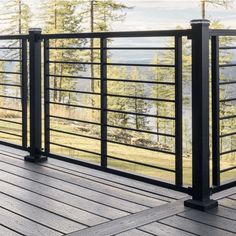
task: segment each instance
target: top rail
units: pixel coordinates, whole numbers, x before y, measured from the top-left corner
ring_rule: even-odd
[[[236,36],[236,29],[213,29],[215,30],[210,30],[210,35],[213,36]]]
[[[164,30],[162,31],[133,31],[113,32],[104,32],[84,33],[76,33],[56,34],[42,34],[41,37],[43,39],[57,39],[76,38],[115,38],[134,37],[161,37],[180,36],[190,36],[191,32],[191,30]]]
[[[30,38],[29,37],[29,35],[0,35],[0,40],[22,40]]]

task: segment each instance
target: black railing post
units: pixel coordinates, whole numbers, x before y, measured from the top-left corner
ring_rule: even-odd
[[[101,81],[101,166],[105,168],[107,167],[107,48],[107,38],[101,38],[100,47],[100,57],[101,69],[100,73]]]
[[[191,35],[192,43],[192,199],[185,201],[185,206],[201,210],[206,210],[217,206],[217,201],[211,200],[210,197],[209,174],[210,176],[209,165],[209,91],[209,21],[205,20],[191,20],[192,30],[192,37]]]
[[[42,151],[41,149],[42,145],[42,118],[41,114],[42,110],[41,104],[42,106],[41,98],[42,100],[41,93],[41,61],[42,63],[41,56],[41,41],[40,37],[41,33],[41,29],[29,29],[29,47],[30,57],[29,55],[30,63],[30,146],[29,150],[31,155],[26,156],[25,159],[26,161],[35,162],[39,162],[47,160],[47,157],[41,155]]]

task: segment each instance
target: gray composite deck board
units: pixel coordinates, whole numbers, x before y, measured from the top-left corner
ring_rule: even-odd
[[[104,184],[107,186],[115,187],[116,189],[120,189],[144,196],[153,198],[159,200],[167,202],[171,202],[176,200],[174,198],[166,197],[159,191],[159,194],[149,192],[132,187],[131,186],[118,183],[112,181],[113,177],[113,174],[110,179],[110,175],[105,178],[107,179],[102,178],[98,178],[96,175],[97,171],[92,175],[87,172],[87,173],[80,172],[79,170],[71,170],[67,168],[51,164],[47,163],[42,163],[41,165],[45,166],[45,167],[54,169],[70,174],[80,177],[88,179],[93,181],[96,182]],[[128,185],[128,180],[127,183]]]
[[[75,208],[65,204],[59,202],[40,195],[24,189],[0,181],[0,186],[1,192],[17,199],[25,202],[30,204],[34,206],[37,206],[41,208],[50,212],[54,212],[54,213],[66,218],[74,221],[83,225],[90,226],[91,226],[109,221],[108,220],[104,218],[77,208]]]
[[[5,227],[1,225],[0,226],[0,235],[9,236],[19,236],[23,234],[20,234]]]
[[[128,191],[115,188],[116,187],[107,186],[104,184],[96,183],[90,180],[89,180],[68,174],[52,169],[49,170],[38,165],[34,165],[33,163],[25,163],[20,160],[15,158],[5,157],[1,155],[0,156],[0,160],[8,163],[11,162],[11,163],[22,167],[31,171],[32,171],[52,177],[56,179],[62,180],[75,185],[89,189],[96,190],[97,192],[104,193],[104,192],[108,195],[116,197],[125,200],[141,205],[148,207],[152,207],[164,204],[167,202],[144,196],[134,193],[132,193]]]
[[[123,217],[119,219],[102,224],[96,226],[91,228],[89,228],[69,234],[67,235],[74,236],[108,236],[116,234],[132,229],[136,228],[145,224],[159,220],[169,216],[172,215],[182,212],[187,209],[183,206],[183,201],[177,202],[167,204],[150,209],[130,215],[130,216]]]
[[[235,210],[221,206],[217,207],[219,208],[215,208],[208,211],[209,214],[212,214],[227,218],[232,220],[236,221],[236,210]]]
[[[36,223],[30,220],[20,216],[16,214],[6,210],[2,208],[0,208],[0,221],[2,225],[12,229],[13,230],[21,234],[29,236],[55,236],[62,235],[62,234],[56,231],[42,225]]]
[[[93,201],[118,209],[131,213],[133,213],[144,210],[149,208],[144,206],[111,196],[95,191],[66,182],[65,181],[56,179],[52,177],[47,176],[43,174],[38,173],[27,170],[18,166],[14,166],[8,163],[1,162],[1,159],[0,161],[0,170],[2,170],[34,181],[48,186],[53,187],[58,189],[84,198]]]
[[[53,229],[62,233],[68,233],[85,228],[84,226],[75,222],[60,216],[37,207],[31,205],[16,199],[8,196],[4,194],[0,193],[0,207],[15,213],[24,217],[32,220],[41,224],[45,226]]]
[[[180,199],[186,197],[187,195],[183,193],[176,191],[164,188],[150,184],[147,183],[146,182],[144,186],[143,183],[139,181],[133,180],[123,177],[97,170],[77,165],[70,163],[66,163],[66,166],[64,161],[57,160],[52,158],[49,158],[48,162],[41,164],[44,166],[49,166],[54,168],[58,167],[79,173],[83,173],[89,176],[93,176],[104,180],[110,179],[109,180],[114,183],[119,184],[122,186],[131,187],[134,189],[140,190],[145,193],[148,194],[148,193],[152,193],[158,196],[158,195],[171,200],[172,199]],[[21,158],[27,154],[27,152],[19,150],[19,151],[13,148],[7,148],[1,145],[0,146],[0,153],[9,155],[14,153],[16,158]]]
[[[230,208],[235,209],[236,211],[236,201],[232,199],[226,198],[222,199],[221,199],[218,201],[220,205]]]
[[[1,175],[0,181],[4,181],[4,182],[12,184],[22,188],[39,194],[69,205],[101,216],[110,219],[114,219],[128,215],[129,213],[100,204],[69,193],[64,191],[60,190],[47,186],[44,184],[38,183],[15,175],[10,173],[5,172],[1,170],[0,171],[0,177]]]
[[[145,225],[139,228],[140,229],[146,232],[151,233],[154,235],[163,236],[168,236],[172,235],[179,236],[192,236],[195,234],[190,233],[174,228],[170,226],[168,226],[158,222],[153,222],[153,223]]]
[[[186,194],[133,180],[96,170],[49,158],[45,163],[34,164],[22,161],[26,152],[4,147],[0,152],[0,235],[23,235],[42,236],[47,235],[90,236],[149,236],[153,235],[166,236],[188,236],[192,235],[217,236],[236,235],[236,187],[213,195],[213,199],[219,199],[220,208],[210,210],[204,213],[184,207],[183,201],[188,198]]]
[[[191,211],[184,212],[178,215],[185,218],[199,222],[205,224],[218,228],[225,230],[227,230],[233,233],[236,233],[236,226],[235,221],[218,216],[209,214],[207,213],[193,210],[189,210]]]
[[[154,235],[140,230],[138,229],[131,229],[133,230],[126,231],[122,233],[118,234],[115,235],[117,236],[152,236]]]
[[[190,233],[193,233],[198,235],[207,236],[232,236],[236,234],[230,232],[213,227],[205,224],[194,221],[178,216],[172,216],[163,220],[160,220],[160,222],[173,227],[177,228],[181,230],[184,230]]]

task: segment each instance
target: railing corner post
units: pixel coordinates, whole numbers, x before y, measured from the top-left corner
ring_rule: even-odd
[[[208,209],[216,207],[218,205],[217,201],[210,199],[211,192],[210,188],[209,153],[210,155],[209,148],[209,36],[210,38],[209,29],[209,20],[191,20],[192,32],[192,38],[191,36],[192,44],[192,199],[185,201],[185,206],[204,211]]]
[[[42,155],[42,115],[41,117],[42,109],[41,82],[42,81],[41,74],[41,64],[42,60],[41,55],[41,29],[37,28],[33,28],[29,30],[29,49],[30,57],[29,55],[30,62],[29,66],[30,74],[29,72],[30,82],[30,139],[30,149],[29,147],[30,154],[27,156],[25,156],[25,161],[36,162],[41,162],[47,160],[47,157],[43,156]]]

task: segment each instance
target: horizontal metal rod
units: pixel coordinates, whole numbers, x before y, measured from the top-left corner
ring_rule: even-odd
[[[220,173],[222,173],[230,171],[236,169],[236,166],[232,166],[234,167],[231,167],[220,170]]]
[[[235,152],[236,152],[236,149],[234,149],[220,153],[220,155],[224,155],[229,154]]]
[[[236,49],[236,46],[227,46],[223,47],[219,47],[220,50],[232,50]]]
[[[22,124],[21,122],[12,121],[10,120],[0,119],[0,121],[4,122],[11,123],[19,125],[23,125]]]
[[[59,34],[44,34],[40,37],[43,39],[61,39],[76,38],[80,39],[85,38],[110,38],[137,37],[157,37],[186,36],[191,36],[191,30],[189,29],[187,30],[172,30],[152,31],[142,31],[114,32],[104,32],[84,33],[79,33]]]
[[[7,110],[17,112],[22,112],[22,110],[9,108],[7,107],[0,107],[0,109],[5,110]]]
[[[148,80],[150,81],[143,80],[136,80],[120,79],[112,79],[108,78],[107,81],[122,82],[138,83],[143,83],[156,84],[165,85],[169,85],[173,86],[176,84],[172,82],[153,81]]]
[[[21,75],[23,73],[19,72],[15,72],[5,71],[0,71],[0,74],[12,74]]]
[[[128,146],[130,147],[142,149],[152,151],[159,152],[172,155],[175,155],[175,153],[170,151],[167,151],[159,149],[144,147],[136,145],[129,144],[125,143],[121,143],[116,141],[111,140],[107,140],[107,142],[116,144],[121,145]]]
[[[61,147],[70,149],[82,152],[89,153],[91,154],[100,156],[100,153],[96,153],[96,152],[89,151],[82,149],[77,148],[65,145],[52,142],[48,142],[51,144],[56,146],[60,146]]]
[[[236,36],[236,30],[224,29],[213,29],[215,30],[210,30],[211,37],[212,36]]]
[[[236,115],[231,115],[229,116],[225,116],[218,118],[221,120],[231,119],[236,118]]]
[[[131,131],[145,133],[150,134],[163,136],[168,137],[175,138],[175,135],[162,133],[156,132],[146,130],[142,130],[131,128],[118,126],[112,125],[110,125],[108,123],[107,127],[118,129],[128,130]]]
[[[142,64],[126,63],[107,63],[104,65],[111,66],[129,66],[146,67],[165,67],[169,68],[170,67],[174,68],[175,66],[176,65],[159,64]],[[48,61],[45,63],[56,64],[65,64],[84,65],[101,65],[100,62],[88,62],[72,61]]]
[[[166,99],[156,98],[141,97],[131,96],[126,95],[110,94],[105,94],[108,96],[115,97],[124,98],[137,99],[144,100],[157,101],[162,102],[175,103],[175,100]]]
[[[91,80],[102,80],[99,78],[86,77],[82,76],[76,76],[62,75],[57,75],[49,74],[45,76],[53,77],[64,78],[79,79],[83,79],[88,80],[86,79]]]
[[[132,66],[137,67],[159,67],[170,68],[174,68],[175,66],[175,65],[159,64],[141,64],[125,63],[106,63],[106,65],[111,66],[130,66],[134,67]]]
[[[236,64],[220,64],[219,67],[235,67],[236,65]]]
[[[0,59],[0,62],[22,62],[22,60],[12,59]]]
[[[223,138],[224,137],[236,135],[236,132],[233,132],[229,133],[220,135],[220,138]]]
[[[19,40],[28,39],[29,37],[29,35],[0,35],[0,40]]]
[[[69,118],[63,117],[52,115],[48,116],[52,118],[53,118],[66,120],[75,122],[79,122],[88,124],[97,125],[102,125],[100,123],[89,121],[82,120]]]
[[[48,130],[52,131],[65,134],[72,135],[80,137],[89,138],[87,139],[92,139],[100,141],[102,139],[95,137],[89,136],[76,133],[69,132],[67,131],[59,130],[51,128]]]
[[[80,108],[84,108],[89,109],[96,110],[100,111],[101,109],[96,107],[92,107],[79,105],[69,104],[64,103],[52,102],[48,102],[46,103],[57,105],[66,106]]]
[[[133,115],[142,116],[156,118],[162,119],[173,120],[175,121],[175,117],[169,117],[156,115],[150,114],[145,114],[133,112],[126,111],[122,111],[110,109],[107,109],[108,112],[111,112],[123,114]]]
[[[3,95],[0,95],[0,97],[4,98],[13,99],[21,100],[23,98],[19,97],[16,97]]]
[[[22,86],[21,85],[13,84],[4,83],[0,83],[0,86],[8,86],[17,87],[21,88]]]
[[[224,99],[220,100],[221,103],[233,101],[236,101],[236,98],[230,98],[228,99]]]
[[[14,136],[19,137],[23,137],[20,135],[9,132],[0,130],[0,134],[1,133]]]
[[[173,47],[108,47],[104,49],[108,50],[175,50],[175,48]]]
[[[231,81],[219,82],[220,85],[225,85],[232,84],[236,83],[236,80],[234,81],[235,80]]]
[[[150,165],[149,164],[141,163],[139,162],[126,159],[121,159],[123,158],[116,157],[109,155],[107,155],[107,159],[108,158],[124,162],[126,162],[139,165],[143,166],[157,169],[169,172],[175,173],[175,170],[170,169],[162,167]]]
[[[88,47],[49,47],[45,49],[52,50],[100,50],[100,48],[98,47],[92,47],[94,48]]]
[[[85,91],[71,90],[66,89],[62,89],[48,88],[48,90],[57,91],[65,92],[74,93],[88,94],[93,95],[100,95],[100,93]]]
[[[73,61],[49,61],[46,63],[55,64],[71,64],[78,65],[76,64],[81,65],[79,64],[84,65],[100,65],[100,63],[98,62],[81,62],[77,61],[79,62]]]
[[[0,47],[0,50],[20,50],[23,48],[21,47]]]

